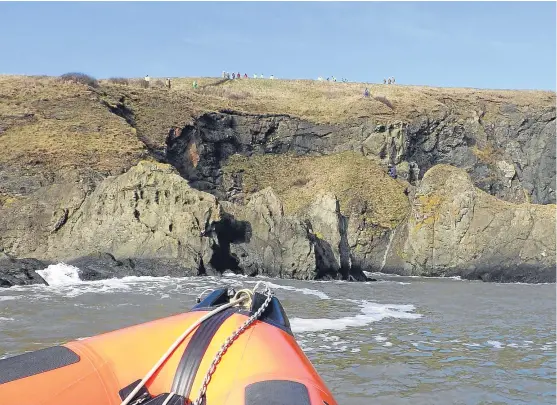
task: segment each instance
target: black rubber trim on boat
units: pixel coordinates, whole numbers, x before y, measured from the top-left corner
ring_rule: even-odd
[[[68,348],[63,346],[56,346],[31,352],[0,360],[0,384],[6,383],[60,368],[79,362],[80,358],[77,354]]]
[[[233,308],[229,308],[213,316],[201,324],[193,335],[186,348],[178,365],[172,386],[171,391],[178,393],[189,399],[191,389],[201,362],[208,347],[212,339],[220,327],[232,314],[236,312]]]
[[[139,404],[144,402],[144,401],[152,399],[152,397],[145,386],[142,386],[138,392],[135,395],[130,402],[130,404]],[[119,393],[121,400],[124,400],[136,387],[141,381],[141,379],[139,379],[125,387],[120,390]]]
[[[285,380],[268,380],[254,383],[245,387],[245,405],[311,405],[307,387],[303,384],[297,382]]]
[[[273,297],[269,305],[261,315],[259,321],[270,324],[284,331],[292,336],[294,336],[290,326],[290,322],[279,300],[275,297]],[[214,291],[199,303],[193,307],[191,311],[209,311],[213,309],[217,306],[228,302],[228,288],[222,288]],[[257,292],[254,296],[251,307],[249,312],[241,310],[238,312],[250,317],[262,305],[266,298],[263,294]]]

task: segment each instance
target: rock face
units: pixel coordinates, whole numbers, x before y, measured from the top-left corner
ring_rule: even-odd
[[[363,270],[418,275],[453,276],[494,281],[546,282],[555,280],[555,205],[514,204],[499,200],[476,188],[465,171],[448,165],[435,166],[427,172],[415,194],[409,216],[395,228],[378,223],[365,201],[353,201],[344,215],[339,199],[331,192],[318,193],[312,201],[295,214],[285,214],[282,203],[270,186],[246,197],[245,205],[218,201],[213,195],[195,190],[170,166],[151,162],[141,162],[124,174],[106,178],[76,207],[57,206],[50,208],[55,215],[43,225],[50,231],[46,241],[26,245],[34,247],[33,256],[51,263],[63,261],[81,268],[81,279],[91,280],[132,275],[166,276],[217,275],[228,269],[240,274],[302,279],[333,279],[364,280]],[[0,284],[4,286],[43,282],[34,270],[46,268],[47,264],[35,259],[18,259],[5,255],[0,260]]]
[[[556,239],[555,230],[555,205],[513,204],[499,200],[474,187],[470,178],[464,171],[447,165],[439,165],[428,171],[417,191],[408,223],[408,232],[403,255],[407,274],[419,275],[462,276],[466,278],[492,281],[555,282]]]
[[[173,132],[167,139],[166,160],[178,169],[194,188],[210,192],[220,198],[227,198],[231,190],[222,182],[222,167],[228,158],[236,153],[244,155],[293,153],[299,155],[319,155],[350,151],[356,151],[387,164],[396,165],[400,176],[415,185],[427,170],[437,164],[449,164],[467,170],[476,186],[497,197],[512,202],[555,203],[555,108],[530,110],[511,105],[502,105],[497,114],[486,115],[476,111],[466,112],[448,112],[440,117],[421,116],[410,122],[379,123],[375,120],[361,119],[348,123],[333,125],[314,124],[284,115],[254,115],[226,112],[205,114],[177,133]]]
[[[341,131],[335,126],[311,124],[292,117],[281,115],[269,115],[265,116],[234,113],[209,113],[201,116],[194,123],[183,128],[178,136],[170,135],[167,141],[167,161],[177,168],[182,176],[188,179],[194,188],[210,192],[221,198],[227,194],[222,188],[222,166],[228,157],[236,153],[246,155],[270,153],[276,154],[292,152],[298,154],[323,154],[356,149],[363,138],[357,126],[353,128],[343,126]]]
[[[548,108],[544,110],[524,110],[512,105],[504,104],[499,107],[499,114],[495,116],[480,116],[463,119],[451,113],[442,119],[431,119],[424,117],[408,125],[406,132],[408,147],[405,153],[406,159],[417,163],[423,173],[436,164],[449,164],[466,170],[477,187],[501,199],[513,202],[532,202],[538,204],[556,203],[555,190],[555,108]]]
[[[529,204],[555,204],[555,93],[509,94],[502,92],[389,87],[390,106],[353,99],[347,84],[341,103],[326,101],[338,95],[304,84],[312,95],[290,108],[271,103],[262,105],[254,94],[173,91],[119,87],[92,89],[55,80],[0,79],[4,96],[0,102],[0,222],[0,250],[10,255],[0,259],[0,284],[9,285],[41,282],[33,271],[46,264],[35,260],[64,261],[81,267],[84,279],[132,275],[176,275],[219,274],[223,271],[305,279],[323,278],[362,279],[363,270],[428,275],[459,275],[474,279],[512,281],[555,281],[555,207]],[[221,109],[231,104],[245,111],[294,113],[322,122],[338,117],[337,124],[316,124],[285,114],[250,114]],[[311,116],[303,113],[306,101],[321,96]],[[386,176],[388,163],[396,168],[398,180]],[[225,94],[241,95],[248,101],[226,99]],[[288,83],[274,90],[283,94]],[[247,161],[234,165],[235,156]],[[347,113],[339,114],[341,104]]]
[[[273,277],[304,279],[314,279],[319,276],[314,247],[307,235],[307,230],[302,222],[296,218],[285,216],[283,210],[282,204],[270,187],[253,195],[245,206],[222,202],[224,210],[238,221],[249,224],[249,237],[243,242],[230,244],[230,251],[238,261],[238,269],[245,274],[250,275],[264,274]]]
[[[329,192],[316,196],[316,198],[300,215],[305,221],[310,235],[314,243],[318,253],[316,256],[320,262],[319,266],[324,276],[326,275],[331,278],[338,278],[337,273],[341,275],[342,279],[361,279],[363,274],[359,271],[352,272],[350,252],[348,241],[347,229],[348,219],[342,215],[340,208],[340,203],[336,196]]]
[[[219,221],[221,212],[219,204],[213,196],[193,189],[170,166],[148,162],[141,162],[123,175],[106,178],[85,200],[78,211],[73,215],[68,217],[64,224],[50,236],[42,257],[60,260],[69,260],[88,255],[92,252],[108,252],[119,258],[172,259],[189,272],[202,273],[210,266],[213,252],[209,238],[201,237],[201,232],[212,226],[214,222]]]
[[[77,212],[87,196],[95,188],[95,181],[91,179],[80,182],[75,182],[70,180],[66,183],[57,183],[44,186],[27,195],[17,197],[7,201],[2,206],[0,203],[0,248],[16,257],[41,257],[41,248],[43,252],[49,238],[54,233],[71,217]]]

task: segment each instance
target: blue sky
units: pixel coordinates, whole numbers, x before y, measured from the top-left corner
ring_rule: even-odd
[[[223,70],[285,78],[314,78],[332,75],[352,81],[381,82],[384,77],[394,76],[398,83],[450,87],[537,89],[556,90],[556,2],[233,2],[181,2],[13,3],[1,2],[0,9],[0,73],[60,75],[69,71],[81,71],[99,78],[118,76],[126,77],[218,76]]]

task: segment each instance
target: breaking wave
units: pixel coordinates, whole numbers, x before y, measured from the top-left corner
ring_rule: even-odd
[[[79,276],[79,270],[77,267],[65,264],[66,263],[57,263],[59,264],[50,265],[45,269],[36,271],[46,282],[49,286],[69,285],[78,283],[82,282]]]
[[[386,318],[411,319],[417,319],[423,315],[416,313],[412,313],[416,308],[412,305],[397,305],[381,304],[365,301],[360,304],[360,313],[352,316],[333,319],[325,318],[316,319],[294,318],[290,319],[290,321],[293,332],[315,332],[325,330],[343,330],[349,327],[363,327]]]

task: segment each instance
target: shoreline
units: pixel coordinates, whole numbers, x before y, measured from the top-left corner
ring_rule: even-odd
[[[110,268],[102,268],[102,261],[95,264],[101,272],[94,273],[90,267],[83,268],[63,262],[47,262],[29,258],[23,259],[11,259],[21,263],[21,270],[14,270],[14,265],[8,272],[0,259],[0,288],[9,288],[18,286],[39,285],[50,286],[47,281],[49,270],[55,273],[55,277],[61,277],[66,279],[70,282],[101,282],[107,280],[123,280],[129,278],[140,278],[144,277],[148,280],[160,278],[173,278],[177,279],[195,277],[216,277],[221,279],[234,278],[278,280],[289,280],[313,283],[372,283],[386,281],[437,280],[446,281],[477,282],[504,285],[508,284],[517,285],[556,285],[555,281],[526,282],[493,280],[487,281],[475,279],[467,279],[460,276],[435,276],[411,275],[364,271],[365,280],[318,279],[308,280],[303,280],[291,278],[272,277],[263,274],[255,275],[247,275],[226,271],[222,273],[202,274],[197,274],[193,272],[173,273],[161,271],[157,274],[147,274],[140,266],[136,272],[131,271],[125,272],[110,272]]]

